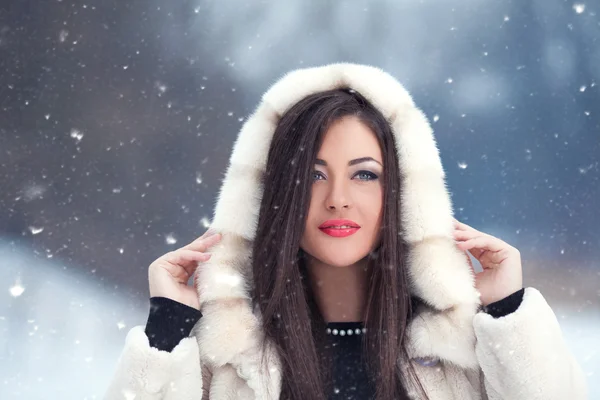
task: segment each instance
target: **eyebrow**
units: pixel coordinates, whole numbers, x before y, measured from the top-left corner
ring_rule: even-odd
[[[372,161],[376,162],[382,166],[383,168],[383,165],[378,161],[371,157],[363,157],[355,159],[354,159],[348,162],[348,166],[352,166],[361,163],[368,161]],[[315,163],[319,165],[327,166],[327,162],[321,159],[316,159]]]

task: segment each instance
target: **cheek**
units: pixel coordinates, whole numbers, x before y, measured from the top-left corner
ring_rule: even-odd
[[[366,220],[372,225],[380,225],[383,212],[383,195],[381,190],[378,191],[373,191],[369,193],[365,193],[361,198],[359,206]]]
[[[383,203],[380,198],[378,204],[377,202],[377,207],[375,208],[376,212],[374,213],[375,217],[378,222],[378,225],[381,225],[383,213]]]

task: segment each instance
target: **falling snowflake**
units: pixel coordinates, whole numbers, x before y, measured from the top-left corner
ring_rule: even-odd
[[[200,221],[200,223],[203,227],[208,229],[211,225],[211,224],[210,220],[206,217],[203,217]]]
[[[167,91],[168,87],[163,83],[159,81],[156,81],[155,83],[155,87],[157,88],[159,92],[159,96],[163,94]]]
[[[43,232],[44,228],[45,227],[39,227],[29,226],[29,229],[32,234],[35,235],[40,233]]]
[[[64,43],[69,33],[65,30],[64,29],[59,32],[59,41]]]
[[[80,131],[78,129],[72,128],[70,134],[71,137],[75,139],[79,142],[83,138],[84,134]]]
[[[14,297],[18,297],[21,296],[25,289],[20,283],[18,279],[17,281],[9,290],[10,294]]]
[[[579,3],[575,3],[573,6],[573,8],[577,14],[582,14],[585,10],[585,4]]]
[[[459,162],[458,165],[459,168],[462,169],[466,169],[468,165],[467,164],[466,162]]]
[[[170,245],[177,243],[177,240],[172,233],[170,234],[168,234],[165,238],[166,243]]]
[[[579,170],[580,174],[586,174],[589,170],[593,168],[594,164],[590,164],[589,166],[583,167],[579,167]]]

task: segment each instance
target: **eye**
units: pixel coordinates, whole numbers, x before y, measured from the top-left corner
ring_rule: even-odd
[[[354,176],[361,176],[366,177],[358,180],[367,181],[377,180],[378,176],[375,174],[369,171],[363,170],[357,172]],[[318,180],[319,180],[318,177],[323,177],[321,178],[326,179],[320,171],[313,171],[313,181]]]
[[[317,176],[323,176],[321,172],[319,171],[313,171],[313,181],[315,180],[319,180],[314,178]]]
[[[365,179],[360,179],[362,180],[366,180],[366,181],[379,179],[377,178],[379,177],[375,174],[369,171],[363,170],[356,172],[355,176],[359,176],[360,175],[368,177]]]

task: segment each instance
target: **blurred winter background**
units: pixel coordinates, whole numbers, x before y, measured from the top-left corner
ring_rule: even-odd
[[[569,345],[587,374],[592,398],[600,398],[600,68],[600,3],[556,0],[509,1],[457,0],[302,1],[129,1],[6,0],[0,7],[0,238],[0,399],[101,399],[130,327],[145,324],[148,310],[147,266],[159,256],[192,241],[206,230],[236,133],[270,84],[291,69],[339,61],[361,62],[382,67],[403,82],[429,117],[436,134],[458,218],[517,247],[522,253],[526,285],[539,288],[555,311]]]

